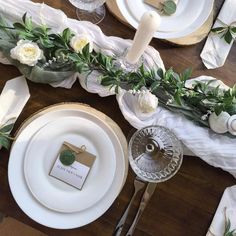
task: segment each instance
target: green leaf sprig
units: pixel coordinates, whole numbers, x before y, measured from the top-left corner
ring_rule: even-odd
[[[90,73],[94,70],[98,71],[101,75],[99,79],[102,85],[110,87],[110,89],[114,87],[117,94],[120,86],[128,90],[138,91],[145,87],[158,97],[160,104],[166,108],[175,112],[179,112],[193,120],[207,127],[208,125],[207,119],[201,119],[204,115],[210,112],[214,112],[218,115],[223,111],[225,111],[232,115],[236,113],[236,85],[231,89],[224,91],[221,90],[219,86],[215,88],[210,85],[212,81],[208,82],[196,82],[192,88],[186,87],[185,82],[191,77],[191,69],[187,69],[182,73],[178,74],[171,68],[165,72],[162,69],[146,71],[143,64],[137,71],[126,73],[115,65],[115,58],[98,53],[88,54],[89,46],[87,45],[83,50],[82,54],[72,54],[68,56],[74,62],[79,73]]]
[[[211,29],[211,32],[218,34],[220,37],[224,39],[226,43],[230,44],[235,38],[236,34],[236,27],[231,25],[230,26],[218,27]]]
[[[226,213],[226,208],[224,208],[225,218],[225,228],[223,236],[236,236],[236,229],[233,229],[232,231],[231,226],[231,222],[229,218],[227,218]]]
[[[169,16],[175,13],[176,11],[177,6],[175,2],[172,0],[168,0],[164,1],[162,4],[161,2],[161,7],[160,9],[161,13]]]
[[[45,65],[49,68],[47,69],[58,70],[61,68],[65,71],[68,70],[72,70],[74,65],[71,65],[65,55],[73,52],[70,46],[70,41],[74,34],[71,30],[67,28],[60,34],[55,34],[51,32],[51,29],[44,25],[36,26],[33,23],[31,17],[27,17],[27,13],[25,13],[22,18],[22,22],[17,22],[12,25],[12,27],[8,26],[4,21],[0,21],[0,29],[4,30],[7,32],[14,32],[19,36],[15,38],[15,44],[22,39],[31,41],[37,43],[40,48],[44,51],[45,58],[42,63],[49,61],[51,62]]]
[[[225,225],[225,230],[223,236],[236,236],[236,229],[231,230],[231,222],[228,218]]]
[[[8,150],[10,148],[10,144],[12,140],[14,140],[9,134],[13,128],[14,124],[15,123],[11,123],[11,124],[1,126],[0,129],[0,145]]]
[[[209,127],[207,120],[202,117],[210,112],[214,112],[218,115],[223,111],[225,111],[232,115],[232,114],[236,114],[236,85],[231,89],[224,91],[221,90],[219,86],[215,88],[210,85],[212,81],[208,82],[195,82],[194,86],[190,88],[185,85],[186,81],[191,77],[191,69],[187,69],[182,73],[178,74],[171,68],[165,72],[161,69],[147,71],[143,64],[137,71],[126,73],[115,65],[115,58],[98,53],[89,54],[88,51],[88,44],[83,50],[81,55],[74,54],[68,56],[77,64],[77,68],[80,73],[84,71],[90,74],[94,69],[102,74],[99,78],[102,85],[110,87],[110,89],[114,87],[117,94],[120,87],[129,90],[137,91],[145,87],[158,97],[160,105],[172,111],[181,113],[192,120]]]

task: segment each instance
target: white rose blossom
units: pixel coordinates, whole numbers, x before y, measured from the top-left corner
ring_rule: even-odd
[[[148,90],[142,90],[137,96],[137,98],[138,106],[141,112],[146,113],[150,113],[155,111],[158,105],[158,98]]]
[[[74,52],[81,53],[84,47],[89,43],[89,52],[91,53],[93,50],[93,43],[89,36],[86,34],[80,34],[82,35],[77,35],[73,36],[70,42],[70,46],[76,51]]]
[[[39,48],[37,44],[28,40],[21,40],[17,42],[17,46],[10,51],[10,55],[12,58],[17,60],[21,62],[19,63],[25,64],[31,66],[35,66],[39,60],[43,58],[43,51]]]

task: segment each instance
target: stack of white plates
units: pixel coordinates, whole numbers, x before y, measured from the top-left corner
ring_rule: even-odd
[[[205,22],[211,13],[213,8],[214,0],[178,0],[176,12],[172,16],[167,16],[161,15],[161,23],[159,29],[155,34],[154,37],[164,39],[174,39],[184,37],[192,33],[201,27]],[[119,8],[122,14],[127,21],[132,26],[137,29],[140,20],[142,15],[147,11],[151,10],[158,11],[155,8],[145,3],[144,4],[144,0],[135,0],[137,1],[129,0],[116,0]]]
[[[62,104],[50,107],[36,114],[27,121],[18,132],[17,138],[12,147],[10,156],[8,173],[9,177],[9,182],[12,193],[17,203],[26,214],[34,220],[43,225],[54,228],[61,229],[66,229],[80,227],[93,221],[99,217],[109,208],[120,192],[125,182],[128,170],[127,151],[127,142],[120,128],[108,117],[102,113],[90,107],[79,104],[72,103],[70,104]],[[64,141],[66,141],[77,146],[85,145],[88,151],[96,155],[96,159],[81,191],[74,188],[50,176],[49,173],[56,158],[59,150]]]

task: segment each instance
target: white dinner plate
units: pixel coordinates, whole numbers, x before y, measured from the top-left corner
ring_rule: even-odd
[[[177,10],[173,15],[169,16],[161,15],[161,23],[159,29],[153,37],[165,39],[178,38],[186,36],[197,30],[207,19],[212,11],[213,7],[214,0],[179,0],[177,6]],[[137,1],[129,0],[116,0],[119,8],[122,14],[127,21],[132,26],[137,29],[141,17],[146,11],[151,10],[157,11],[155,8],[145,3],[144,4],[144,0],[135,0]]]
[[[96,124],[97,120],[94,116],[82,111],[78,117],[78,112],[70,112],[69,116],[65,113],[60,114],[60,118],[47,124],[36,133],[31,140],[26,151],[24,166],[24,171],[27,184],[30,190],[37,200],[50,209],[61,212],[69,213],[74,212],[81,211],[90,207],[101,199],[108,190],[112,183],[116,169],[116,157],[115,150],[116,140],[111,141],[106,131]],[[85,145],[87,150],[97,157],[81,191],[49,175],[51,169],[58,155],[58,152],[65,141],[79,147]]]
[[[37,222],[48,227],[60,229],[69,229],[83,226],[95,220],[103,214],[104,214],[114,201],[120,192],[126,180],[128,170],[127,147],[127,142],[122,132],[115,122],[104,114],[92,108],[79,104],[73,103],[71,104],[61,104],[50,107],[42,111],[30,118],[25,123],[18,132],[16,141],[13,143],[10,155],[8,170],[8,175],[10,188],[15,200],[22,210],[31,218]],[[97,123],[101,128],[105,129],[111,140],[116,140],[115,151],[117,158],[115,176],[109,189],[102,199],[92,206],[82,211],[71,213],[64,213],[53,211],[45,207],[34,198],[27,186],[24,176],[24,159],[26,150],[30,141],[40,128],[44,127],[47,124],[59,118],[64,113],[70,114],[72,112],[77,112],[78,116],[80,116],[81,111],[86,112],[97,118]]]

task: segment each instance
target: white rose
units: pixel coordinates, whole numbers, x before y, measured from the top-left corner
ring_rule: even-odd
[[[148,90],[142,90],[138,95],[137,102],[138,100],[138,105],[141,112],[146,113],[150,113],[155,111],[158,105],[158,98]]]
[[[92,52],[93,50],[93,43],[91,39],[90,39],[88,35],[84,34],[80,34],[82,35],[76,35],[73,37],[72,38],[70,42],[70,46],[76,51],[74,52],[81,53],[84,47],[89,43],[89,52]]]
[[[18,41],[17,45],[15,48],[11,49],[10,54],[12,58],[17,60],[21,62],[19,63],[25,64],[31,66],[35,66],[39,60],[43,58],[43,52],[38,46],[36,43],[26,40],[21,40],[19,41]]]
[[[222,112],[217,116],[215,112],[214,112],[212,113],[211,113],[208,120],[210,128],[215,132],[218,133],[226,133],[228,130],[228,121],[230,117],[230,115],[226,112]]]

